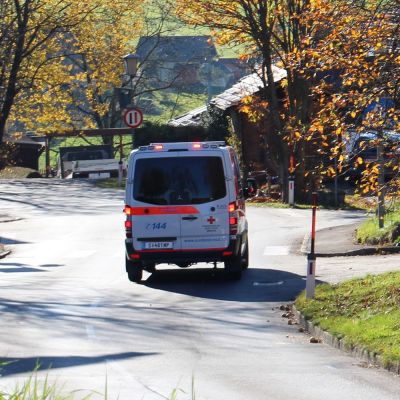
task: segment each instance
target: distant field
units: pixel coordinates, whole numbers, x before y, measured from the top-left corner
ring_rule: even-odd
[[[179,36],[195,36],[210,35],[210,29],[202,27],[195,27],[186,25],[181,22],[178,22],[175,18],[171,16],[170,20],[166,20],[163,29],[165,31],[164,35]],[[226,58],[237,58],[239,55],[241,50],[237,46],[236,48],[232,48],[228,46],[220,46],[216,45],[219,57]],[[154,19],[154,25],[157,24],[157,19],[159,16],[159,12],[156,5],[154,9],[149,11],[148,15],[150,19]],[[155,4],[160,4],[162,8],[164,4],[167,4],[167,0],[153,0]]]

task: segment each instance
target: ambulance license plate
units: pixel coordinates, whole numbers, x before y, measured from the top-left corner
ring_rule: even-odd
[[[172,249],[173,247],[173,243],[171,242],[146,242],[145,245],[145,249]]]

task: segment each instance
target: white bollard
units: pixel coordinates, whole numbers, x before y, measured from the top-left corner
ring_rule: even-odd
[[[316,258],[314,254],[308,254],[307,261],[307,267],[306,288],[306,299],[314,299],[315,295],[315,280],[316,262]]]
[[[293,179],[289,179],[288,183],[289,187],[288,196],[289,204],[290,206],[294,206],[294,181]]]

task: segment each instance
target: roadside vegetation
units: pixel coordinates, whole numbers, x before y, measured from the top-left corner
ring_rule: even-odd
[[[315,300],[306,300],[303,292],[295,302],[297,309],[303,313],[306,318],[311,320],[322,329],[329,332],[338,338],[342,338],[348,346],[357,346],[365,348],[369,351],[381,355],[385,364],[400,363],[400,272],[377,275],[370,275],[361,279],[354,279],[335,285],[323,284],[317,286]]]
[[[72,400],[76,399],[85,400],[90,400],[95,395],[106,400],[109,398],[108,391],[108,382],[106,376],[105,385],[105,393],[93,392],[89,392],[89,394],[81,393],[78,398],[77,395],[80,391],[65,393],[62,387],[57,381],[51,384],[47,375],[42,379],[39,378],[37,372],[39,365],[26,380],[21,383],[16,385],[14,389],[5,391],[0,388],[0,400]],[[179,387],[175,387],[168,398],[161,395],[160,396],[168,400],[177,400],[180,393],[188,395],[188,393]],[[196,396],[195,391],[195,382],[192,376],[190,391],[190,400],[195,400]],[[9,363],[2,363],[0,360],[0,377],[2,367],[5,367]]]
[[[390,212],[385,215],[385,219],[384,228],[380,229],[378,223],[378,218],[374,216],[370,218],[361,225],[357,230],[357,240],[359,243],[377,245],[386,245],[390,244],[392,245],[396,245],[400,243],[400,210],[395,210],[397,211]]]
[[[62,390],[57,383],[50,383],[47,377],[43,380],[39,379],[36,372],[33,372],[30,377],[20,384],[17,384],[13,390],[5,392],[0,389],[0,400],[73,400],[74,396],[71,394],[62,394]],[[89,399],[90,397],[85,396],[84,399]],[[0,372],[2,365],[0,362]]]
[[[117,189],[124,190],[125,188],[126,179],[124,178],[123,177],[122,184],[119,184],[118,179],[119,178],[110,178],[108,179],[101,179],[96,181],[95,183],[97,187],[105,189]]]

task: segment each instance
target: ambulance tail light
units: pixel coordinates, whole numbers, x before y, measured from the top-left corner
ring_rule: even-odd
[[[126,238],[132,238],[132,232],[133,224],[131,218],[132,217],[127,217],[127,220],[125,222],[125,226]]]
[[[229,222],[230,234],[232,235],[236,235],[238,231],[238,220],[237,203],[235,202],[231,202],[228,207],[229,215]]]
[[[123,211],[127,216],[132,215],[132,208],[130,206],[126,205],[125,206]]]
[[[124,210],[123,210],[126,216],[125,225],[126,238],[132,238],[132,230],[133,226],[132,219],[133,210],[132,209],[129,205],[125,205]]]

